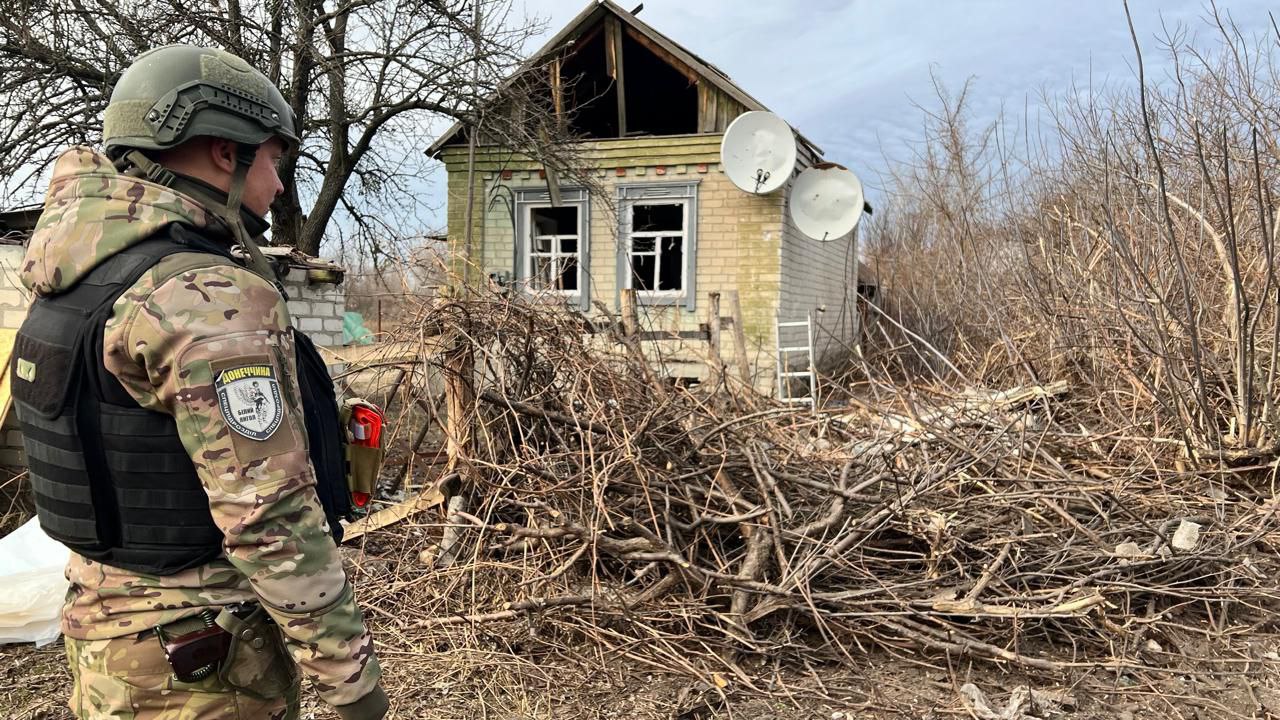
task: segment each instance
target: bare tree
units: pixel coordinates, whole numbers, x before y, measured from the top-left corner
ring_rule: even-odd
[[[422,233],[422,182],[429,160],[423,153],[433,136],[455,119],[472,126],[480,120],[482,102],[502,89],[504,100],[538,114],[540,104],[522,100],[521,93],[537,91],[529,82],[503,82],[518,65],[526,42],[541,27],[515,14],[511,0],[225,0],[0,0],[0,187],[10,205],[18,197],[35,198],[42,174],[60,151],[72,144],[97,142],[101,133],[101,116],[116,78],[135,56],[149,48],[176,42],[217,45],[243,57],[263,70],[281,88],[299,118],[302,144],[281,166],[286,192],[273,206],[273,241],[316,254],[324,240],[340,242],[346,251],[377,259],[398,250],[397,241]],[[540,156],[555,154],[538,150],[559,140],[541,131],[556,125],[525,116],[522,122],[491,123],[483,132],[499,132],[508,144]]]

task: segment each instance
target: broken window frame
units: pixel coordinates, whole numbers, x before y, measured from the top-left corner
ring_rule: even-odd
[[[566,203],[560,207],[574,210],[575,216],[576,233],[571,234],[537,234],[533,216],[535,210],[556,208],[549,203],[531,203],[523,205],[523,210],[526,214],[525,226],[528,230],[525,234],[526,251],[524,255],[524,268],[521,276],[529,292],[537,294],[558,294],[570,297],[578,295],[583,281],[582,265],[583,247],[582,211],[576,204]],[[576,264],[576,287],[571,289],[541,286],[537,284],[544,279],[537,270],[537,262],[538,258],[549,258],[554,268],[551,276],[559,279],[563,273],[559,269],[561,262],[571,257]],[[562,251],[562,240],[571,239],[576,242],[576,250],[570,254]],[[551,249],[548,253],[536,250],[538,240],[550,240]]]
[[[578,224],[578,291],[548,289],[540,290],[530,287],[532,268],[531,256],[533,248],[532,208],[553,207],[548,190],[544,184],[534,188],[515,189],[514,235],[512,245],[511,271],[517,286],[524,294],[550,296],[554,294],[564,297],[568,304],[575,305],[584,313],[590,310],[591,219],[589,194],[583,187],[560,187],[561,207],[571,206],[577,208]]]
[[[635,259],[639,256],[654,257],[652,285],[655,289],[647,290],[636,288],[638,293],[652,297],[669,296],[682,299],[685,291],[688,272],[687,264],[684,260],[688,250],[689,200],[685,198],[674,199],[647,199],[635,200],[627,205],[627,222],[630,229],[628,235],[629,240],[627,253],[631,271],[628,275],[628,288],[633,288],[636,274]],[[681,206],[682,217],[681,228],[677,230],[636,231],[634,221],[635,210],[637,206],[658,206],[660,205]],[[680,238],[680,288],[672,290],[656,289],[660,283],[664,252],[663,241],[675,237]],[[636,251],[636,242],[640,239],[649,239],[653,241],[653,249],[648,251]]]
[[[657,204],[677,201],[684,204],[684,258],[681,291],[637,291],[637,302],[646,305],[682,306],[689,312],[696,312],[697,247],[698,208],[697,195],[699,180],[629,184],[617,186],[617,288],[632,288],[632,209],[635,204]],[[620,291],[615,303],[621,308]],[[669,232],[659,234],[670,236]]]

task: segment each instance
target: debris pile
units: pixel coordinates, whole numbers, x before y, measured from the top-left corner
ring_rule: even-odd
[[[390,627],[388,642],[436,650],[496,642],[526,658],[541,655],[612,659],[758,690],[760,663],[856,662],[874,651],[941,668],[960,659],[1061,679],[1076,671],[1262,673],[1263,659],[1179,650],[1190,631],[1202,640],[1229,643],[1235,631],[1268,623],[1280,597],[1271,466],[1196,465],[1175,441],[1098,431],[1089,398],[1065,383],[956,395],[903,391],[821,412],[782,406],[747,392],[674,386],[658,381],[625,341],[609,352],[583,336],[580,319],[515,302],[467,300],[431,305],[404,339],[455,330],[422,351],[454,387],[447,441],[455,452],[444,485],[449,509],[365,534],[361,602]],[[427,393],[417,381],[403,384],[403,393]]]

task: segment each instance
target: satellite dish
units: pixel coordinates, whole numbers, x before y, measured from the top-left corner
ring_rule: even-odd
[[[848,234],[856,227],[864,208],[864,196],[861,182],[851,171],[835,163],[821,163],[802,172],[797,178],[791,192],[790,213],[798,229],[807,236],[822,241],[836,240]]]
[[[751,111],[738,116],[729,126],[724,135],[721,148],[721,162],[727,176],[739,188],[753,194],[766,194],[781,188],[790,177],[795,165],[797,152],[795,139],[791,128],[780,116],[764,111]]]

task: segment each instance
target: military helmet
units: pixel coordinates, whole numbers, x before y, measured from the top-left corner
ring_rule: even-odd
[[[265,76],[242,59],[222,50],[184,45],[168,45],[143,53],[126,69],[116,84],[104,113],[103,138],[106,152],[116,158],[130,148],[159,150],[172,148],[196,136],[212,136],[250,145],[258,145],[277,135],[292,147],[298,144],[295,116],[281,93]]]

